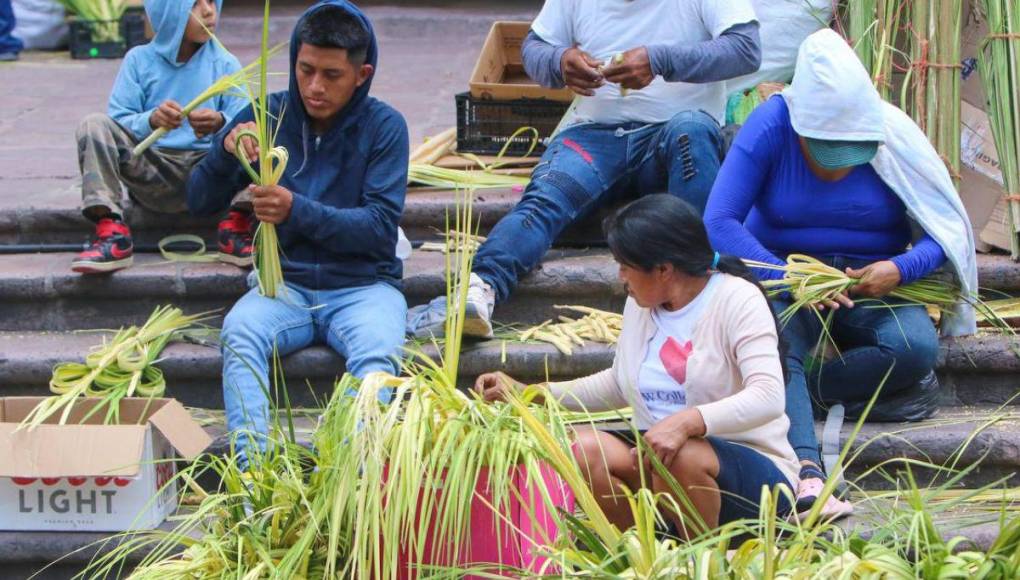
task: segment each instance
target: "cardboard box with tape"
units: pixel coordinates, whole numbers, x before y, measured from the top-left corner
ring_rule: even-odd
[[[12,531],[80,531],[111,532],[151,529],[159,526],[178,506],[178,491],[175,484],[176,458],[192,460],[206,449],[212,440],[178,401],[171,399],[125,399],[120,402],[121,425],[101,425],[102,412],[82,421],[100,400],[84,398],[75,407],[66,425],[44,424],[32,429],[19,429],[20,423],[43,398],[39,397],[0,397],[0,529]]]

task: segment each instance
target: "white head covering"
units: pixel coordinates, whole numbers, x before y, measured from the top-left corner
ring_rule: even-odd
[[[871,164],[876,172],[904,203],[910,218],[943,248],[958,284],[966,295],[977,295],[978,285],[974,238],[969,219],[945,165],[922,131],[904,112],[882,100],[863,66],[846,41],[831,29],[823,29],[809,36],[800,47],[793,83],[782,93],[790,112],[791,123],[797,134],[809,138],[843,141],[878,141],[882,144]],[[973,334],[977,329],[973,308],[961,302],[951,315],[943,318],[941,328],[943,335]]]

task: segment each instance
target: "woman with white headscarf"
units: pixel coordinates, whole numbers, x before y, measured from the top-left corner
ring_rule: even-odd
[[[810,359],[823,331],[817,315],[802,310],[783,330],[789,371],[786,407],[791,423],[789,439],[802,465],[797,510],[809,509],[821,491],[824,477],[814,427],[812,399],[821,405],[868,400],[881,385],[883,398],[904,393],[923,380],[932,380],[938,351],[938,336],[923,306],[907,305],[887,297],[889,291],[943,269],[952,274],[965,293],[976,292],[977,280],[973,236],[969,221],[943,162],[915,123],[900,110],[882,101],[855,53],[839,35],[828,29],[813,34],[801,46],[792,86],[756,109],[737,137],[721,169],[706,208],[705,223],[716,251],[782,266],[790,253],[812,255],[860,280],[848,295],[818,307],[834,310],[829,330],[842,355],[821,363]],[[975,330],[974,314],[962,303],[941,322],[942,334],[968,334]],[[827,515],[844,515],[853,511],[849,503],[830,497],[823,509]],[[853,303],[855,298],[881,300],[896,308],[872,308]],[[759,269],[760,278],[779,278],[783,272]],[[784,309],[790,301],[776,300],[775,308]]]

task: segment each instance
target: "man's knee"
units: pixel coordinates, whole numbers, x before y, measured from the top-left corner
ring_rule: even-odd
[[[603,187],[593,169],[550,168],[550,169],[532,177],[518,208],[527,212],[529,216],[541,216],[559,220],[563,219],[572,220],[588,207],[598,196]],[[529,225],[526,217],[524,226]]]
[[[340,345],[333,344],[347,357],[347,370],[361,379],[368,373],[381,371],[396,374],[400,371],[401,350],[405,342],[404,329],[395,330],[387,324],[360,325],[356,327],[345,328],[335,323],[330,330],[339,339]]]
[[[706,139],[717,144],[720,140],[720,127],[713,117],[702,111],[683,111],[673,116],[666,124],[665,130],[671,143],[681,144],[684,139],[688,139],[692,141]]]
[[[80,123],[76,131],[76,138],[79,143],[86,140],[105,142],[111,141],[116,124],[110,116],[100,113],[91,113],[84,118]]]
[[[267,349],[270,342],[269,336],[258,322],[258,318],[251,311],[235,306],[224,319],[220,335],[224,356],[235,355],[242,351],[254,349],[261,351]]]

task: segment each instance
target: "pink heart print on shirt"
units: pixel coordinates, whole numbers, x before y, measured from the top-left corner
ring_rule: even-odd
[[[669,337],[665,342],[659,352],[660,359],[663,364],[665,370],[678,384],[682,385],[686,383],[687,364],[690,357],[693,352],[693,345],[690,340],[682,346],[675,338]]]

